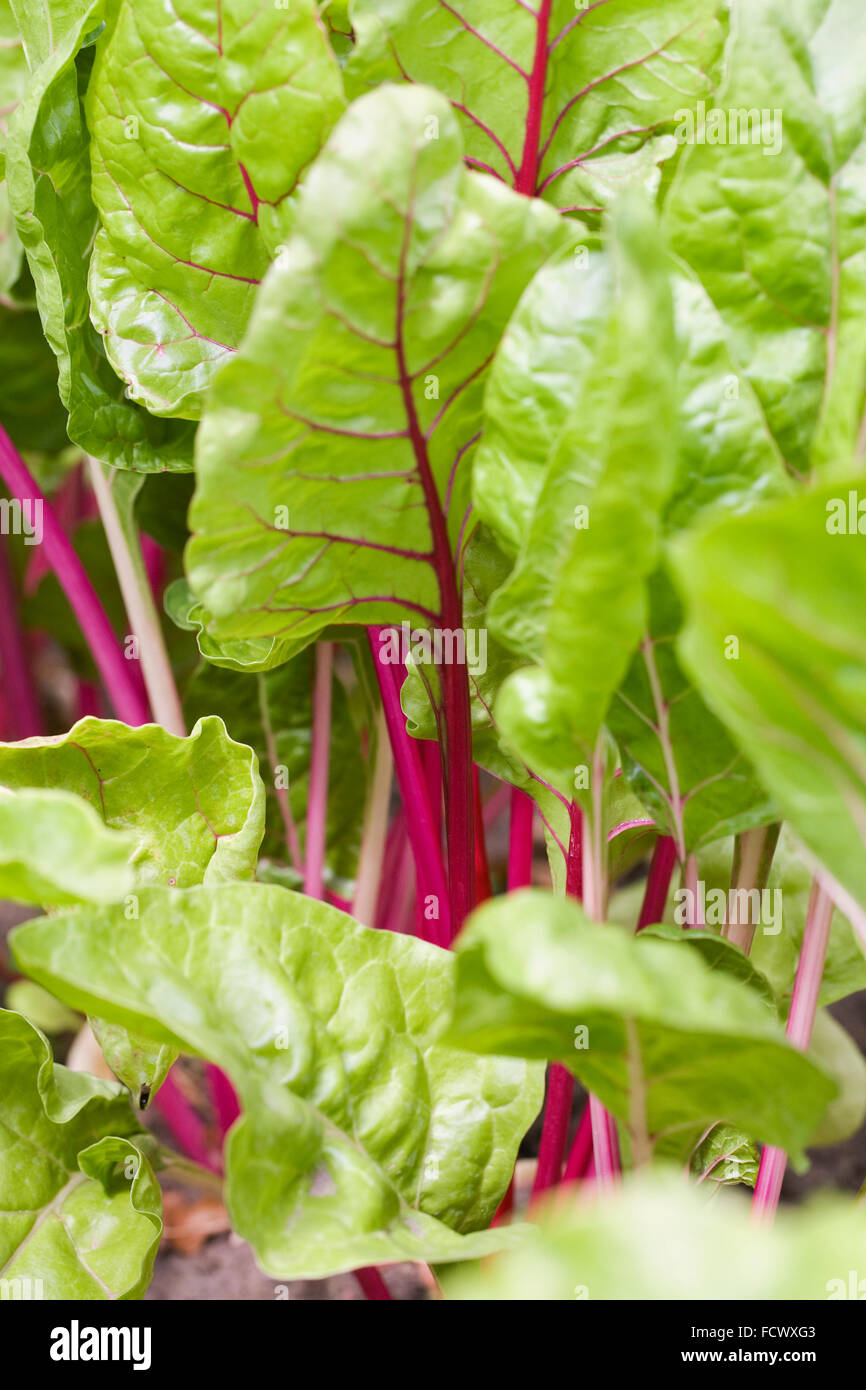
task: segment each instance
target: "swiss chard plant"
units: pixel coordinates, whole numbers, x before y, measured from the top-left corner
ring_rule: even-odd
[[[861,0],[353,0],[347,5],[298,0],[0,0],[0,897],[16,906],[0,1018],[0,1298],[129,1299],[144,1295],[161,1241],[163,1192],[204,1190],[275,1281],[354,1273],[367,1298],[390,1299],[388,1265],[416,1262],[420,1289],[461,1298],[827,1298],[863,1259],[866,1219],[843,1191],[775,1216],[787,1168],[854,1134],[866,1117],[866,1061],[830,1007],[866,988],[866,82],[852,55],[866,37]]]

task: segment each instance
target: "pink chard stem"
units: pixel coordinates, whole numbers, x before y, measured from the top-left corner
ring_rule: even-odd
[[[400,700],[399,672],[385,658],[379,635],[381,629],[371,628],[369,634],[394,761],[394,767],[406,818],[406,825],[415,859],[418,897],[422,904],[432,899],[431,907],[440,915],[428,918],[421,910],[420,921],[426,939],[447,947],[451,938],[448,886],[441,852],[438,828],[428,801],[427,786],[418,745],[407,732]]]
[[[4,738],[15,741],[42,734],[38,696],[27,659],[24,638],[17,621],[17,596],[6,544],[0,545],[0,673],[3,683],[4,707]]]
[[[207,1143],[204,1125],[170,1073],[162,1084],[154,1102],[186,1154],[203,1167],[215,1172],[219,1172],[219,1166]]]
[[[384,1280],[378,1269],[374,1267],[362,1267],[354,1271],[354,1276],[368,1301],[392,1301],[392,1297]]]
[[[592,811],[586,845],[583,850],[583,905],[588,917],[599,923],[604,922],[606,913],[607,881],[606,845],[603,830],[603,798],[605,771],[603,761],[597,746],[593,759],[592,770]],[[610,1188],[617,1182],[620,1171],[619,1147],[615,1121],[595,1095],[589,1094],[589,1109],[592,1137],[594,1172],[597,1187],[602,1191]]]
[[[637,924],[638,932],[647,926],[662,922],[674,868],[677,860],[676,843],[672,837],[662,836],[656,842],[650,865],[646,888]]]
[[[562,1065],[554,1063],[549,1068],[545,1116],[532,1194],[533,1199],[561,1181],[575,1081],[574,1076]]]
[[[46,557],[68,600],[90,649],[118,718],[130,725],[136,726],[148,722],[149,714],[145,700],[125,659],[103,607],[72,545],[50,506],[4,431],[0,426],[0,474],[13,498],[29,503],[42,518],[43,543]]]
[[[786,1033],[792,1045],[803,1051],[809,1048],[825,961],[834,906],[832,899],[815,880],[812,887]],[[764,1146],[751,1210],[757,1219],[772,1219],[778,1206],[787,1162],[787,1152],[773,1146]]]
[[[588,1102],[583,1111],[568,1158],[563,1178],[564,1182],[569,1182],[584,1178],[587,1174],[592,1158],[593,1149],[590,1107]]]
[[[528,795],[516,788],[512,788],[507,881],[508,892],[521,888],[530,886],[532,881],[534,803]]]
[[[574,1078],[562,1064],[552,1063],[549,1069],[547,1093],[538,1162],[532,1192],[533,1197],[560,1181],[570,1118],[574,1089]],[[566,864],[566,893],[579,899],[581,891],[582,835],[582,814],[573,803],[570,810],[571,829]]]

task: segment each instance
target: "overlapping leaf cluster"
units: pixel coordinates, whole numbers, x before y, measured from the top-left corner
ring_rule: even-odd
[[[0,386],[0,419],[20,449],[57,454],[68,440],[103,463],[148,475],[130,504],[172,559],[168,602],[191,735],[86,718],[64,734],[0,746],[0,889],[49,913],[15,932],[20,969],[94,1022],[110,1062],[137,1098],[156,1089],[181,1050],[219,1065],[235,1085],[242,1110],[226,1144],[226,1197],[234,1225],[274,1276],[313,1276],[400,1259],[467,1260],[521,1240],[520,1229],[489,1228],[543,1094],[543,1063],[566,1064],[617,1120],[626,1164],[688,1163],[700,1190],[755,1179],[755,1142],[803,1153],[854,1130],[866,1111],[863,1062],[840,1027],[820,1013],[810,1054],[792,1048],[783,1031],[813,870],[837,902],[820,1004],[863,987],[866,932],[866,630],[859,497],[866,440],[866,80],[848,55],[863,23],[858,0],[606,1],[357,1],[320,12],[313,0],[182,0],[0,0],[0,81],[6,182],[0,188],[1,353],[15,362],[20,387]],[[638,828],[672,839],[680,868],[727,887],[734,836],[786,820],[770,881],[785,897],[780,934],[756,938],[751,958],[710,930],[629,932],[605,923],[606,890],[582,908],[548,892],[495,900],[472,917],[453,953],[357,921],[261,876],[300,882],[298,862],[263,871],[296,829],[304,853],[314,642],[383,624],[447,627],[461,620],[487,637],[487,661],[466,686],[474,761],[539,802],[558,883],[579,806],[597,888],[613,889],[607,843]],[[0,1267],[80,1297],[138,1297],[147,1281],[159,1222],[154,1153],[118,1089],[53,1067],[43,1039],[17,1014],[2,1015],[0,1137],[10,1154]],[[559,1298],[579,1267],[601,1292],[635,1247],[675,1219],[717,1250],[718,1288],[734,1288],[734,1236],[664,1185],[633,1186],[614,1207],[527,1245],[501,1265],[498,1293],[531,1283]],[[327,853],[329,885],[347,893],[356,873],[367,768],[354,699],[367,699],[368,658],[356,644],[354,696],[333,676]],[[836,1217],[781,1234],[771,1252],[775,1292],[797,1297],[850,1248]],[[768,115],[757,139],[679,143],[676,131],[705,104]],[[410,732],[441,737],[443,672],[414,669],[402,689]]]

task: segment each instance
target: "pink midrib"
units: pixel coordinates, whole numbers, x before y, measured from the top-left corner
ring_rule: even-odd
[[[539,157],[539,146],[547,71],[549,23],[552,9],[552,0],[542,0],[536,22],[536,39],[532,70],[530,75],[527,120],[520,168],[515,183],[515,191],[533,197],[536,191]]]

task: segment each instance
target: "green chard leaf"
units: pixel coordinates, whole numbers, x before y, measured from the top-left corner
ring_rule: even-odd
[[[792,470],[804,475],[811,468],[845,470],[866,451],[866,436],[862,424],[866,402],[866,254],[861,233],[866,207],[866,75],[852,57],[866,38],[866,15],[859,1],[752,0],[735,6],[723,83],[703,119],[684,121],[678,134],[687,143],[666,203],[666,227],[674,250],[696,271],[723,318],[739,375],[756,390],[769,429]]]
[[[5,158],[5,138],[9,120],[18,103],[28,78],[28,68],[23,45],[10,0],[0,0],[0,294],[5,295],[17,281],[21,270],[22,250],[14,225],[3,173]]]
[[[486,369],[521,291],[548,255],[574,240],[574,230],[543,203],[521,198],[489,177],[465,171],[458,122],[444,98],[424,87],[386,87],[358,100],[340,121],[299,192],[295,229],[266,279],[241,349],[215,380],[199,433],[187,571],[192,589],[210,616],[208,634],[216,639],[292,638],[303,645],[332,623],[438,622],[442,600],[440,581],[462,543],[469,505],[469,464],[481,423],[481,402]]]
[[[67,734],[0,745],[0,784],[10,788],[59,788],[89,802],[108,828],[130,832],[123,841],[133,846],[132,864],[137,884],[156,883],[180,886],[253,877],[264,824],[264,791],[253,750],[231,741],[219,716],[201,718],[189,736],[181,740],[155,724],[132,728],[119,722],[88,717],[78,722]]]
[[[118,1086],[54,1064],[45,1038],[19,1014],[0,1009],[0,1285],[0,1300],[28,1297],[55,1300],[139,1299],[147,1288],[162,1227],[160,1191],[146,1154],[147,1140],[137,1126],[127,1098]]]
[[[118,900],[132,888],[134,877],[130,860],[136,846],[134,835],[107,826],[92,807],[68,791],[51,789],[7,791],[0,784],[0,898],[49,906],[64,906],[84,902],[110,903]]]
[[[759,1165],[759,1158],[756,1146],[743,1132],[730,1125],[716,1123],[702,1139],[690,1158],[690,1170],[698,1184],[706,1183],[711,1192],[726,1186],[744,1184],[753,1188],[757,1180]]]
[[[124,0],[112,10],[87,89],[86,112],[92,142],[93,196],[100,218],[90,270],[91,313],[110,360],[132,396],[156,415],[197,418],[213,373],[235,353],[246,325],[257,286],[281,246],[291,220],[291,195],[344,105],[340,73],[313,0],[292,0],[291,5],[261,5],[258,0],[200,0],[167,13],[162,0]]]
[[[408,80],[436,86],[453,104],[465,136],[467,164],[491,172],[522,193],[541,196],[561,210],[598,213],[630,183],[654,190],[659,182],[658,164],[676,151],[672,121],[710,91],[723,43],[722,5],[712,0],[663,0],[648,7],[642,0],[609,0],[602,5],[575,6],[573,0],[462,0],[461,5],[430,4],[428,0],[355,0],[350,10],[357,43],[345,73],[352,95],[380,82]]]
[[[6,168],[10,202],[35,286],[36,298],[46,337],[58,361],[60,397],[68,413],[67,431],[72,441],[106,463],[146,471],[157,469],[188,470],[192,465],[193,424],[159,420],[127,398],[125,387],[106,358],[101,338],[89,319],[88,267],[99,220],[91,195],[89,140],[81,99],[90,74],[92,50],[81,46],[85,38],[96,29],[115,0],[96,0],[88,6],[36,6],[31,24],[23,30],[38,58],[24,97],[10,122],[6,153]]]
[[[674,481],[676,349],[668,266],[650,210],[637,201],[623,200],[612,223],[614,259],[606,305],[583,381],[554,446],[522,552],[510,577],[489,603],[491,631],[506,645],[541,664],[516,672],[502,686],[495,713],[505,736],[535,771],[571,796],[574,766],[588,761],[612,697],[645,630],[647,605],[646,582],[658,562],[661,509]]]
[[[701,1191],[671,1172],[628,1178],[616,1192],[590,1204],[558,1206],[550,1210],[537,1241],[478,1270],[451,1272],[444,1286],[448,1299],[569,1301],[580,1300],[826,1300],[860,1296],[850,1290],[849,1271],[861,1268],[866,1229],[866,1215],[847,1198],[823,1197],[799,1210],[781,1209],[772,1226],[755,1222],[741,1193],[722,1192],[709,1204]]]
[[[439,1042],[450,1012],[456,963],[452,954],[412,938],[361,926],[333,908],[276,886],[235,884],[178,891],[142,889],[139,917],[127,924],[118,910],[59,915],[26,924],[15,933],[14,952],[21,967],[65,1001],[207,1057],[225,1070],[237,1089],[243,1113],[229,1135],[226,1151],[227,1200],[234,1228],[252,1244],[262,1268],[276,1277],[317,1277],[362,1265],[408,1259],[443,1261],[476,1257],[521,1238],[519,1230],[484,1232],[509,1181],[520,1139],[541,1106],[544,1069],[531,1063],[470,1057]]]
[[[826,487],[680,537],[671,549],[672,567],[688,617],[677,648],[702,695],[754,764],[762,781],[829,881],[833,896],[866,941],[866,864],[863,827],[866,792],[866,727],[863,696],[866,689],[866,633],[861,596],[866,575],[866,549],[857,529],[857,489]]]
[[[603,350],[605,321],[615,310],[617,289],[609,256],[583,247],[543,268],[527,288],[505,334],[492,368],[485,397],[485,430],[473,471],[475,507],[516,564],[490,602],[493,641],[497,634],[514,650],[516,667],[529,651],[539,654],[554,585],[573,537],[574,509],[582,500],[566,465],[576,431],[586,431],[585,412],[577,407],[586,379]],[[658,570],[650,579],[648,624],[607,716],[617,741],[627,779],[662,831],[676,838],[681,855],[707,841],[771,818],[772,804],[746,761],[680,669],[672,646],[683,616],[667,575]],[[661,515],[664,531],[676,531],[710,508],[741,511],[768,497],[788,493],[791,485],[753,389],[737,378],[722,319],[698,281],[670,263],[678,353],[676,391],[677,470]]]
[[[690,946],[591,922],[576,902],[534,890],[495,900],[476,912],[459,938],[455,1014],[448,1041],[474,1050],[557,1061],[570,1068],[625,1127],[636,1161],[647,1158],[657,1143],[667,1155],[687,1159],[702,1131],[717,1120],[735,1125],[761,1141],[789,1149],[797,1162],[836,1086],[819,1066],[789,1045],[773,1009],[752,988],[707,965]]]
[[[175,887],[253,877],[265,819],[265,795],[254,752],[230,739],[221,718],[210,716],[200,719],[187,739],[176,738],[155,724],[132,728],[117,722],[86,718],[65,735],[0,745],[0,783],[10,787],[49,787],[63,791],[20,791],[15,798],[69,801],[92,839],[66,860],[57,857],[58,843],[45,838],[40,858],[49,861],[43,872],[65,873],[81,898],[123,902],[118,910],[124,930],[138,910],[138,886],[155,882]],[[143,1110],[164,1080],[178,1053],[147,1033],[130,1033],[97,1016],[90,1021],[111,1070],[126,1084]],[[95,875],[98,832],[120,846],[123,873]],[[38,880],[35,901],[50,903],[77,901],[75,896],[40,896]]]

